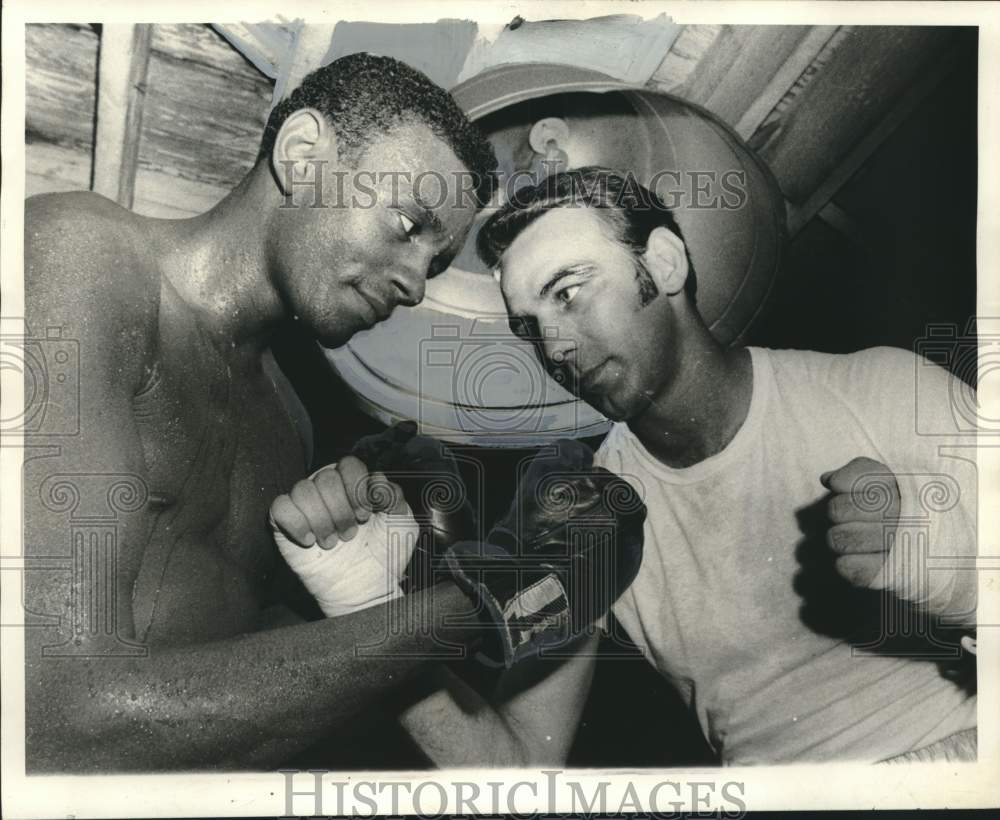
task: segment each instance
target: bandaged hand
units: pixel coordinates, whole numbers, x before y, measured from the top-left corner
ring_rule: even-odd
[[[457,463],[445,445],[436,439],[418,434],[418,425],[412,421],[402,421],[380,433],[360,439],[352,450],[352,455],[361,460],[371,472],[385,476],[393,485],[402,489],[403,495],[419,526],[421,535],[402,580],[402,589],[409,592],[429,586],[441,579],[440,565],[447,549],[458,541],[478,537],[476,515]]]
[[[417,541],[419,529],[399,487],[380,473],[369,473],[363,462],[353,456],[347,456],[337,464],[328,465],[295,485],[289,493],[276,498],[271,507],[270,518],[274,538],[283,557],[328,617],[335,617],[375,606],[402,595],[399,584]]]

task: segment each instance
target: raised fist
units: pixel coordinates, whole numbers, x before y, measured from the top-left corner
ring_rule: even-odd
[[[896,478],[887,466],[872,459],[859,457],[852,460],[838,469],[823,474],[819,480],[831,493],[827,503],[827,514],[831,524],[827,532],[827,543],[836,555],[835,564],[838,573],[848,581],[859,587],[880,588],[886,584],[881,579],[900,512],[900,492]]]
[[[270,516],[273,536],[283,557],[317,601],[325,615],[333,617],[364,609],[402,595],[400,582],[419,537],[419,529],[399,487],[390,483],[381,473],[370,474],[359,459],[347,457],[338,463],[326,466],[308,478],[296,483],[289,494],[280,496],[272,503]]]

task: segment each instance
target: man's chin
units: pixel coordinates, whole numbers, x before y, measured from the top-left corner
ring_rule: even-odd
[[[580,398],[612,422],[624,422],[636,415],[636,409],[632,407],[630,403],[622,401],[622,397],[616,397],[606,394],[589,395],[583,394]]]
[[[330,349],[335,349],[343,346],[353,337],[357,331],[368,328],[361,327],[349,332],[341,330],[319,333],[314,334],[318,342],[324,347]]]
[[[616,405],[609,405],[597,409],[610,421],[615,422],[625,422],[632,418],[635,414],[619,407]]]
[[[313,335],[322,346],[331,349],[340,347],[348,343],[357,333],[369,330],[380,322],[376,321],[370,322],[361,317],[356,317],[348,321],[339,322],[336,327],[327,326],[313,329]]]

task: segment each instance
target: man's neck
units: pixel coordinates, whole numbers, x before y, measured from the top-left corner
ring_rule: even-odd
[[[159,267],[163,275],[214,336],[235,346],[264,349],[274,328],[285,317],[284,307],[271,281],[265,250],[273,186],[264,168],[257,167],[229,195],[208,212],[188,220],[161,223],[160,235],[163,251]]]
[[[698,338],[680,354],[683,361],[676,378],[662,394],[656,397],[642,414],[629,421],[629,427],[648,451],[667,466],[678,468],[688,467],[721,452],[736,435],[746,418],[753,390],[753,372],[750,354],[746,348],[725,349],[712,338],[706,328],[704,338]]]

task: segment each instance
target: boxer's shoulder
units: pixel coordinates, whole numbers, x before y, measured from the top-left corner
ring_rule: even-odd
[[[140,373],[148,351],[155,342],[159,296],[159,277],[148,239],[153,220],[139,216],[103,197],[88,191],[34,196],[25,202],[25,305],[29,326],[62,327],[64,335],[88,344],[90,350],[107,349],[126,372],[130,361],[136,365],[132,372]]]
[[[83,254],[74,261],[86,265],[91,257],[100,259],[109,254],[135,253],[137,237],[143,224],[150,221],[91,191],[35,195],[25,201],[25,228],[26,250],[56,259],[68,253]]]
[[[832,353],[808,350],[777,349],[755,348],[755,364],[766,361],[779,379],[813,380],[820,383],[828,383],[832,380],[853,384],[868,382],[878,383],[885,379],[911,375],[918,360],[911,350],[887,346],[878,346],[845,353]]]
[[[64,299],[82,307],[88,306],[88,300],[94,300],[102,306],[101,314],[106,315],[117,307],[128,309],[133,316],[146,303],[155,303],[159,288],[155,256],[150,247],[151,220],[137,215],[99,195],[81,191],[72,193],[35,196],[25,201],[24,218],[25,283],[27,292],[37,290],[57,305]]]

